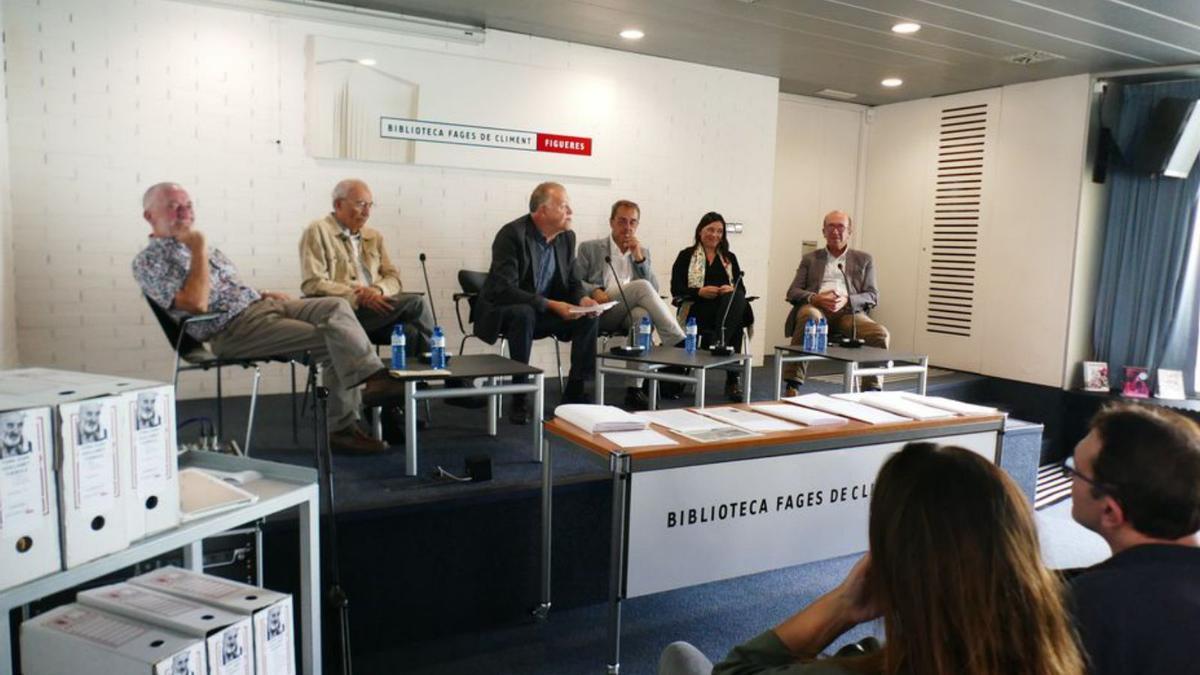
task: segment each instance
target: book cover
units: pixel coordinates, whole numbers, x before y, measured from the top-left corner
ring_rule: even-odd
[[[1166,369],[1158,369],[1157,374],[1157,390],[1156,397],[1162,399],[1169,399],[1182,400],[1186,398],[1183,375],[1182,371]]]
[[[1149,375],[1145,367],[1130,367],[1128,366],[1124,368],[1124,381],[1122,393],[1125,397],[1140,398],[1149,398],[1150,394]]]
[[[1105,392],[1110,391],[1111,387],[1109,377],[1108,364],[1104,362],[1083,361],[1084,390],[1088,391]]]

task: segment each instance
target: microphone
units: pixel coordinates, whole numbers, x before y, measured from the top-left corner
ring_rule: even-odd
[[[848,297],[847,301],[851,307],[851,320],[852,333],[850,338],[843,337],[840,341],[840,345],[845,348],[860,348],[865,345],[865,341],[857,337],[855,316],[856,310],[851,299]],[[853,290],[847,275],[843,264],[838,262],[838,269],[842,274],[847,288],[848,296],[853,294]]]
[[[431,289],[426,266],[426,254],[422,251],[419,255],[419,259],[422,269],[426,290],[426,297],[432,314],[434,327],[440,326],[437,317],[435,304],[432,297]],[[420,354],[420,359],[428,364],[432,362],[432,353]],[[449,365],[451,355],[443,350],[445,363]]]
[[[611,256],[606,255],[604,259],[609,268],[612,272],[620,293],[621,297],[626,309],[626,321],[630,323],[629,342],[627,345],[619,346],[610,348],[610,353],[617,356],[640,356],[645,350],[636,342],[636,331],[637,327],[633,324],[631,316],[631,306],[626,299],[620,279],[612,263]]]
[[[733,354],[733,347],[725,344],[725,327],[727,319],[739,286],[744,278],[745,272],[739,270],[739,274],[735,278],[733,291],[730,293],[730,297],[720,323],[717,340],[716,344],[709,347],[708,351],[715,356],[727,356]]]

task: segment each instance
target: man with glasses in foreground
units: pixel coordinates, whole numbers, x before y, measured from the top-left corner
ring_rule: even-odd
[[[1077,522],[1105,538],[1113,557],[1084,571],[1072,580],[1071,593],[1076,621],[1094,675],[1193,672],[1196,659],[1193,642],[1200,623],[1200,425],[1180,415],[1158,408],[1123,404],[1104,408],[1091,423],[1090,432],[1076,447],[1064,470],[1072,479],[1072,516]]]
[[[366,225],[374,206],[372,192],[362,180],[346,179],[336,185],[332,194],[332,212],[308,225],[302,236],[300,244],[302,291],[306,297],[342,297],[348,301],[367,334],[373,336],[382,329],[389,331],[397,322],[404,323],[410,354],[427,351],[433,327],[432,313],[423,295],[403,292],[398,269],[392,264],[380,232]]]

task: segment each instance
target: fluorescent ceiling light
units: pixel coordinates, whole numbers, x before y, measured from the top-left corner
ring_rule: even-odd
[[[644,33],[642,30],[635,28],[631,28],[620,31],[619,36],[627,40],[639,40],[644,37]]]
[[[901,86],[903,84],[903,80],[899,78],[894,77],[890,77],[885,79],[881,81],[881,85],[885,87],[893,88]]]
[[[357,61],[360,65],[367,66],[375,66],[378,62],[372,58],[362,58]]]
[[[295,19],[319,21],[356,27],[479,45],[485,43],[485,29],[481,26],[430,19],[398,13],[337,4],[320,0],[180,0],[188,3],[263,13],[269,15]]]
[[[920,24],[913,22],[899,22],[892,26],[891,30],[896,33],[901,34],[910,34],[915,33],[921,29]]]

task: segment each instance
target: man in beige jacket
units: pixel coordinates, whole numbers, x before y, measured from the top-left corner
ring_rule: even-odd
[[[399,322],[404,324],[410,354],[426,351],[433,326],[432,314],[424,296],[403,292],[398,270],[391,262],[380,232],[366,225],[373,206],[371,190],[362,180],[346,179],[336,185],[332,194],[333,212],[307,226],[300,243],[302,291],[306,297],[332,296],[344,298],[350,303],[365,331],[375,341],[391,333],[391,327]]]

